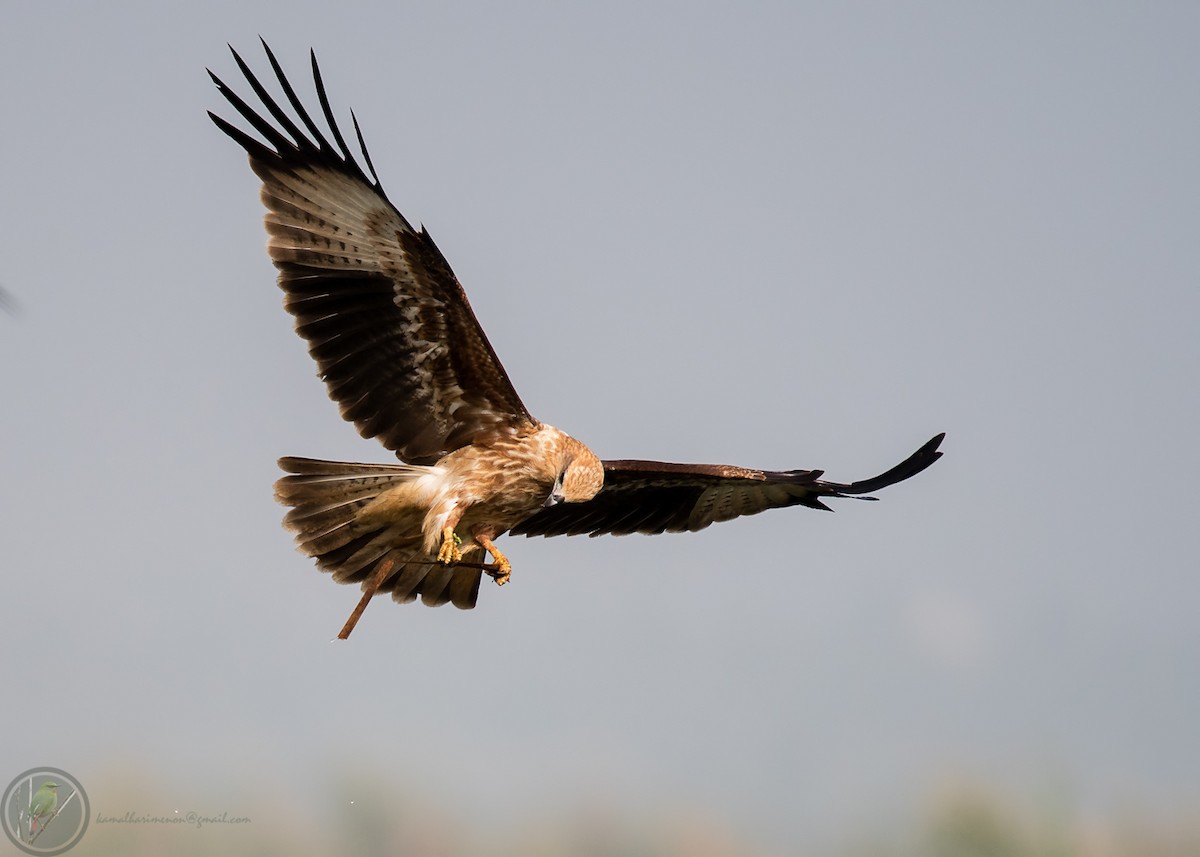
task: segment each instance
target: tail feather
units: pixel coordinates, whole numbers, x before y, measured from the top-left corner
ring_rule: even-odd
[[[394,548],[394,540],[386,530],[375,533],[368,537],[366,543],[351,552],[349,556],[339,562],[338,570],[334,574],[335,581],[340,582],[356,579],[363,569],[374,569],[380,559]]]
[[[411,603],[419,597],[426,606],[438,606],[449,602],[462,609],[470,609],[475,606],[482,577],[481,569],[447,566],[433,561],[420,550],[398,561],[397,569],[382,587],[391,591],[393,599],[399,603]]]
[[[328,461],[291,457],[283,457],[277,463],[289,475],[278,480],[275,485],[275,496],[279,502],[296,507],[296,512],[312,511],[365,499],[369,501],[383,491],[400,483],[417,478],[430,472],[430,468],[406,464],[374,465]]]
[[[483,572],[478,569],[456,568],[448,590],[451,603],[461,609],[469,609],[475,605],[478,595]]]
[[[455,570],[452,566],[443,563],[439,563],[429,569],[419,588],[419,593],[423,604],[427,606],[439,606],[449,601],[448,589]]]
[[[428,568],[420,561],[423,557],[418,553],[411,556],[402,564],[398,564],[397,570],[388,582],[393,599],[399,603],[410,603],[416,599]]]
[[[366,497],[343,503],[322,506],[295,507],[286,514],[284,520],[285,526],[295,531],[316,534],[326,534],[355,516],[369,505],[373,497]]]
[[[315,556],[319,568],[331,572],[337,583],[352,583],[361,582],[367,579],[377,560],[387,553],[388,549],[397,546],[390,540],[385,540],[388,546],[376,553],[375,548],[381,547],[376,542],[383,536],[387,536],[387,531],[377,531],[359,537],[336,549]],[[301,544],[302,551],[307,547]]]
[[[358,547],[361,540],[374,538],[376,534],[388,531],[386,527],[381,525],[379,521],[373,521],[359,517],[355,517],[325,532],[311,532],[302,530],[297,535],[298,546],[306,553],[320,559],[348,546]]]
[[[363,583],[373,577],[381,562],[390,561],[395,566],[378,590],[391,592],[394,599],[404,604],[420,597],[424,604],[436,606],[449,602],[465,610],[475,606],[482,574],[479,569],[445,566],[424,552],[422,527],[423,511],[414,507],[411,519],[363,515],[377,496],[430,473],[433,468],[402,464],[364,464],[289,457],[278,460],[281,468],[288,474],[275,483],[276,500],[291,507],[285,516],[284,525],[295,533],[298,547],[339,583]]]

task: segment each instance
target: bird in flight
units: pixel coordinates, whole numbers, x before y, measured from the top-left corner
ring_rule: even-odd
[[[397,601],[474,608],[484,572],[501,585],[509,580],[512,565],[494,541],[502,535],[652,534],[701,530],[712,523],[792,505],[827,510],[822,498],[863,496],[914,476],[939,458],[940,433],[898,465],[874,478],[848,483],[825,481],[820,470],[766,471],[733,466],[600,459],[582,442],[532,416],[523,404],[469,305],[465,292],[426,229],[415,229],[384,194],[355,116],[350,113],[362,166],[335,122],[314,52],[310,64],[326,132],[312,119],[264,40],[265,53],[292,114],[285,110],[232,48],[234,60],[263,109],[252,107],[209,70],[220,93],[260,137],[253,136],[210,112],[211,121],[247,151],[251,167],[261,180],[269,251],[297,331],[304,339],[332,398],[364,438],[378,438],[400,463],[368,464],[286,457],[278,462],[286,474],[274,486],[299,547],[339,583],[361,583],[363,595],[338,637],[347,638],[372,596],[387,591]]]

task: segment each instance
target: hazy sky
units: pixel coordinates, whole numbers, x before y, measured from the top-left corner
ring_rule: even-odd
[[[15,4],[0,35],[1,282],[20,310],[0,314],[2,665],[8,712],[0,738],[0,782],[38,764],[65,768],[87,784],[94,809],[125,811],[106,790],[116,769],[142,772],[145,811],[186,799],[223,810],[240,782],[271,780],[277,803],[318,801],[332,772],[364,770],[420,790],[486,826],[600,800],[630,813],[679,807],[784,846],[841,835],[864,818],[907,810],[950,781],[979,781],[1007,794],[1054,793],[1075,812],[1102,817],[1131,805],[1181,812],[1200,805],[1200,591],[1194,483],[1200,475],[1200,29],[1192,4],[545,4],[238,4]],[[294,552],[270,492],[280,454],[386,462],[389,453],[340,420],[285,312],[265,250],[257,178],[204,111],[233,116],[203,72],[208,66],[245,93],[225,42],[266,71],[256,36],[266,37],[310,106],[307,49],[316,47],[337,115],[356,110],[389,198],[438,240],[529,410],[587,442],[599,455],[824,469],[836,480],[871,477],[945,430],[944,459],[872,504],[842,501],[835,515],[785,509],[692,536],[502,541],[515,573],[503,590],[485,583],[474,612],[374,601],[349,643],[330,643],[357,599]],[[258,825],[271,825],[271,807],[240,797]]]

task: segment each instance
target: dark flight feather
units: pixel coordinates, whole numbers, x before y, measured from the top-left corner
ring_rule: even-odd
[[[657,534],[665,532],[699,531],[716,522],[771,509],[799,505],[828,510],[821,497],[875,498],[862,496],[915,476],[941,457],[938,447],[944,438],[944,433],[934,437],[903,462],[875,477],[850,483],[823,481],[821,470],[765,471],[722,465],[692,465],[633,460],[604,461],[605,479],[603,488],[591,501],[547,507],[510,530],[510,534],[528,536]]]
[[[463,289],[427,231],[414,229],[385,196],[366,148],[356,117],[352,123],[368,173],[361,168],[335,121],[316,58],[312,55],[312,72],[321,112],[334,142],[330,142],[300,100],[271,50],[264,44],[270,65],[298,122],[289,115],[232,47],[233,58],[266,113],[260,113],[209,71],[221,94],[262,139],[258,139],[210,112],[214,123],[248,152],[252,168],[264,182],[262,197],[268,208],[269,249],[298,332],[306,340],[331,397],[364,437],[376,437],[407,463],[432,464],[454,449],[538,424],[525,408],[470,308]]]

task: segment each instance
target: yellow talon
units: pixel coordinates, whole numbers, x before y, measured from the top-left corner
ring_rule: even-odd
[[[501,556],[496,560],[494,568],[487,569],[487,573],[495,580],[496,584],[501,586],[505,584],[509,581],[511,574],[511,566],[507,560]]]
[[[508,582],[512,571],[509,561],[495,546],[491,539],[482,536],[476,539],[484,549],[488,551],[494,561],[492,567],[484,569],[495,580],[496,584],[501,586]]]
[[[454,531],[452,527],[446,527],[443,531],[443,542],[439,551],[437,561],[447,564],[452,564],[459,561],[464,557],[458,546],[461,542],[461,540]]]

